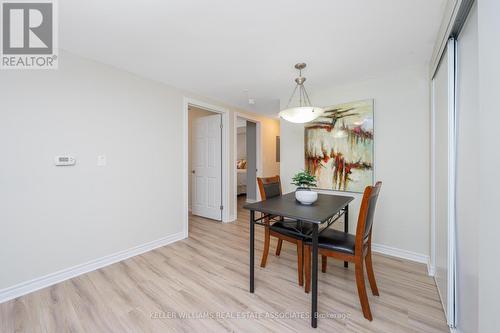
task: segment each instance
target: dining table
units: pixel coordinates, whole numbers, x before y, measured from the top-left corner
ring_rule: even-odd
[[[345,196],[330,194],[323,194],[319,193],[316,201],[309,205],[305,205],[296,200],[294,192],[286,194],[274,197],[270,199],[252,203],[245,204],[244,208],[250,211],[250,260],[249,271],[250,293],[255,293],[254,265],[255,253],[255,224],[266,226],[265,221],[275,218],[282,218],[293,220],[296,227],[291,232],[305,239],[310,239],[312,244],[311,305],[311,327],[317,328],[318,309],[318,236],[342,217],[344,217],[344,231],[349,232],[348,226],[349,204],[354,198],[349,196]],[[344,261],[344,267],[348,267],[348,263]],[[262,213],[256,217],[256,212]]]

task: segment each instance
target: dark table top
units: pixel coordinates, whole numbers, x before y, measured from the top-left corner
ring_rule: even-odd
[[[349,204],[355,198],[346,196],[334,195],[318,194],[318,200],[311,205],[301,205],[295,198],[295,193],[293,192],[281,196],[258,202],[244,205],[243,207],[246,209],[279,216],[283,216],[289,218],[318,224],[323,223]]]

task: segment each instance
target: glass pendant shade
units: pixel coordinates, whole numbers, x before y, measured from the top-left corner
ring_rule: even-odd
[[[301,76],[301,71],[306,67],[306,63],[300,63],[295,65],[295,68],[299,70],[299,77],[295,79],[296,85],[294,90],[289,100],[286,108],[279,113],[280,117],[287,121],[295,123],[305,123],[310,122],[319,117],[324,113],[324,109],[319,107],[312,106],[307,92],[304,85],[306,78]],[[290,106],[290,105],[296,94],[298,95],[298,105]]]
[[[323,113],[323,109],[318,107],[306,106],[300,107],[294,107],[285,109],[280,112],[279,116],[285,120],[294,123],[306,123],[312,121],[317,118]]]

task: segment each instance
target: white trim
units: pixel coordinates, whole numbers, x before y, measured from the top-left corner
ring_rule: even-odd
[[[237,217],[235,215],[231,214],[228,219],[227,221],[222,221],[225,223],[231,223],[236,221]]]
[[[223,127],[222,136],[222,190],[222,206],[223,206],[221,222],[229,222],[233,220],[229,210],[230,202],[229,193],[230,166],[229,141],[230,135],[229,114],[229,110],[219,106],[206,103],[192,98],[184,97],[183,104],[183,164],[184,168],[183,173],[183,220],[184,232],[188,238],[189,214],[188,216],[189,206],[189,165],[188,154],[189,149],[188,108],[190,105],[214,112],[222,115],[222,123]]]
[[[250,121],[256,123],[256,160],[257,170],[256,177],[262,177],[263,175],[262,171],[263,169],[262,148],[261,150],[262,143],[261,134],[261,122],[258,118],[251,115],[245,113],[235,112],[233,121],[234,137],[233,154],[234,158],[232,166],[234,167],[233,178],[234,196],[237,197],[237,171],[236,167],[237,155],[237,117],[242,118]],[[249,203],[256,202],[260,200],[260,194],[258,190],[258,186],[256,184],[256,192],[257,200],[245,200]],[[235,204],[233,208],[234,219],[238,218],[237,217],[237,200],[235,200]]]
[[[104,267],[144,253],[186,238],[183,231],[153,241],[124,250],[68,268],[43,276],[0,290],[0,303],[4,302],[50,286],[75,277]]]
[[[428,275],[432,277],[436,276],[435,275],[435,265],[431,263],[431,262],[430,258],[427,264],[428,274]]]
[[[444,52],[447,46],[448,40],[450,38],[456,38],[460,33],[471,10],[476,0],[448,0],[445,9],[441,25],[438,34],[432,55],[430,65],[430,77],[434,77]]]
[[[448,62],[449,66],[448,77],[448,150],[448,202],[447,206],[448,214],[448,287],[447,295],[448,323],[449,327],[455,327],[456,317],[456,271],[455,246],[456,242],[455,237],[455,231],[456,195],[456,112],[456,88],[457,84],[456,79],[456,43],[455,39],[450,39],[448,43]]]
[[[436,255],[436,237],[435,233],[436,225],[436,194],[435,196],[436,188],[436,162],[435,149],[436,143],[435,134],[436,128],[435,124],[436,118],[436,114],[435,109],[436,109],[434,93],[435,95],[435,81],[433,78],[431,81],[431,127],[430,139],[431,143],[430,151],[431,149],[430,182],[431,180],[430,189],[430,225],[430,260],[429,267],[432,267],[433,276],[435,275]]]
[[[424,254],[396,248],[381,244],[372,243],[372,251],[378,253],[407,260],[415,262],[422,263],[427,265],[429,261],[429,256]]]
[[[438,37],[435,44],[430,64],[430,78],[434,77],[442,57],[443,53],[445,52],[448,40],[452,32],[454,22],[457,17],[461,4],[464,0],[448,0],[445,9],[441,26],[438,33]]]
[[[182,183],[183,205],[182,215],[183,223],[183,233],[185,238],[188,238],[189,222],[189,161],[189,129],[188,99],[184,97],[183,102],[183,116],[182,114],[183,122],[183,157],[183,176]]]

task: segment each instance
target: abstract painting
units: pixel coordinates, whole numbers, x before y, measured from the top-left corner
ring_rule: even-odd
[[[325,108],[325,113],[320,117],[305,125],[305,158],[306,170],[316,176],[318,188],[341,191],[356,192],[363,192],[365,187],[373,184],[374,138],[373,113],[373,99],[347,103]]]

